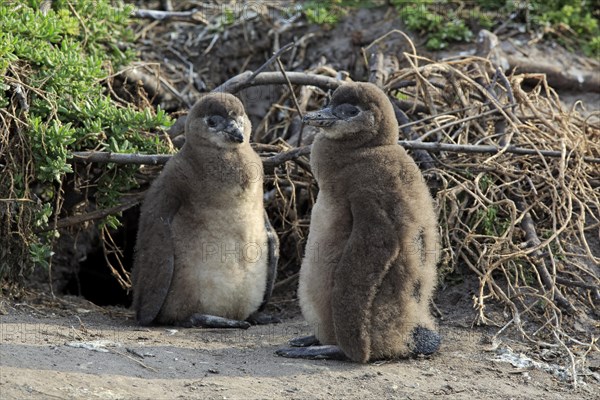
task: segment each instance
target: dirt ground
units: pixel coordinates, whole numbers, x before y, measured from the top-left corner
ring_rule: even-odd
[[[510,399],[594,399],[600,397],[600,384],[590,375],[573,390],[564,371],[550,362],[537,361],[532,364],[525,353],[530,351],[522,342],[504,337],[493,346],[491,338],[498,328],[471,327],[472,314],[452,305],[452,295],[444,294],[445,303],[439,305],[445,318],[439,323],[444,342],[440,352],[433,357],[373,363],[365,365],[337,361],[285,359],[274,354],[289,338],[312,333],[297,312],[282,315],[284,321],[279,324],[252,327],[246,331],[160,327],[144,328],[136,324],[130,311],[116,306],[102,308],[78,297],[62,297],[48,301],[49,296],[37,294],[19,302],[2,302],[0,320],[0,399],[161,399],[165,398],[240,399],[434,399],[445,398],[460,399],[483,398]]]

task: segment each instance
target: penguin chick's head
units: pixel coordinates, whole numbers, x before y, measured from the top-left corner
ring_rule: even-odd
[[[334,91],[330,104],[322,110],[305,114],[302,120],[307,124],[320,127],[325,137],[334,140],[352,141],[364,143],[376,138],[381,144],[388,143],[395,143],[398,138],[398,127],[393,108],[385,93],[372,83],[358,82],[343,84]]]
[[[202,97],[192,108],[188,115],[185,128],[186,138],[186,142],[194,143],[203,142],[208,142],[219,147],[233,147],[245,142],[248,143],[251,130],[251,124],[245,112],[243,105],[239,99],[232,95],[227,93],[211,93]]]

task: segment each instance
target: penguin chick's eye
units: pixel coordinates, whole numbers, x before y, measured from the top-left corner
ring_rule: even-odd
[[[214,128],[218,126],[218,125],[222,123],[223,119],[221,116],[215,115],[216,116],[211,116],[206,118],[205,120],[206,124],[209,128]]]
[[[355,116],[358,115],[361,110],[357,107],[353,105],[346,103],[334,107],[333,114],[339,118],[344,119],[350,118]]]

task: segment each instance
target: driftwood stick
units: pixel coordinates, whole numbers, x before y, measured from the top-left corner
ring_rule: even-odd
[[[133,13],[133,18],[150,19],[160,21],[166,21],[171,20],[175,21],[192,22],[196,23],[199,22],[208,25],[208,22],[203,13],[196,9],[188,11],[168,11],[144,9],[136,9]]]
[[[575,287],[579,287],[595,291],[597,292],[599,290],[598,285],[591,283],[582,282],[578,281],[574,281],[569,279],[558,277],[556,277],[556,282],[566,286]]]
[[[406,149],[417,150],[423,150],[430,152],[482,153],[495,154],[502,152],[511,154],[524,155],[538,155],[548,157],[560,157],[562,152],[554,150],[542,150],[522,148],[513,146],[503,148],[492,145],[464,145],[441,143],[424,142],[412,140],[401,140],[397,143]],[[124,154],[104,152],[74,152],[73,157],[75,161],[84,162],[155,165],[164,164],[171,158],[171,155]],[[282,163],[310,153],[310,146],[305,146],[293,149],[268,158],[263,159],[263,164],[272,166],[277,165]],[[596,164],[600,164],[600,158],[584,157],[584,161]]]
[[[286,72],[285,76],[282,72],[263,72],[257,75],[251,81],[247,78],[251,77],[253,72],[247,71],[237,76],[232,78],[221,85],[213,91],[226,92],[234,94],[246,88],[254,86],[287,84],[286,76],[291,83],[297,85],[309,85],[316,86],[324,90],[334,90],[344,82],[331,77],[321,75],[298,72]]]
[[[129,197],[125,202],[113,207],[105,209],[99,209],[85,214],[75,215],[58,220],[55,225],[51,225],[36,231],[36,233],[41,233],[49,231],[53,229],[59,229],[80,224],[84,222],[101,219],[114,214],[122,212],[139,204],[143,199],[145,195],[145,192],[141,192]]]
[[[265,168],[273,167],[282,164],[287,161],[290,161],[303,156],[310,154],[311,146],[307,145],[308,146],[299,147],[276,155],[262,160]]]
[[[142,154],[127,154],[104,152],[85,151],[83,152],[74,152],[73,157],[76,161],[87,162],[106,163],[123,164],[158,165],[166,164],[171,157],[171,155],[161,154],[150,155]]]
[[[442,143],[438,143],[414,141],[399,141],[399,144],[405,148],[410,149],[419,149],[426,150],[430,152],[440,152],[442,151],[464,153],[483,153],[496,154],[501,152],[520,155],[537,155],[554,158],[557,157],[561,157],[561,151],[555,150],[543,150],[523,148],[512,146],[504,148],[492,145],[463,145]],[[600,163],[600,158],[588,157],[583,157],[584,161],[595,164]]]

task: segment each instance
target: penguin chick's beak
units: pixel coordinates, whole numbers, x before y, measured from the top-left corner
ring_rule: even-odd
[[[330,108],[325,108],[318,111],[306,113],[303,117],[303,122],[306,124],[319,127],[329,127],[333,125],[338,119],[332,112]]]
[[[229,138],[232,142],[241,143],[244,141],[244,136],[241,128],[235,120],[229,120],[227,125],[224,129],[223,131],[227,134]]]

